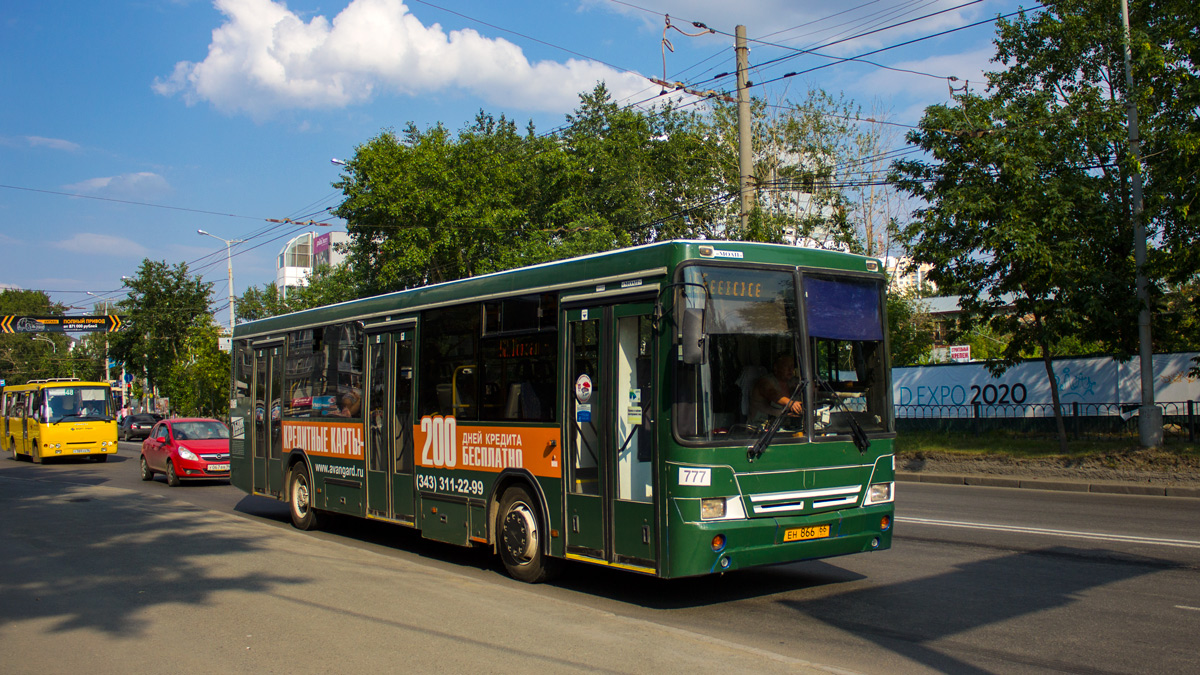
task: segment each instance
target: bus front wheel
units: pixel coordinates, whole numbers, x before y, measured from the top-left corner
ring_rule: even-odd
[[[291,521],[296,528],[302,530],[312,530],[318,527],[318,518],[316,510],[313,505],[313,492],[311,478],[306,466],[302,463],[298,463],[289,474],[288,498]]]
[[[497,535],[499,552],[508,573],[515,579],[529,583],[538,583],[550,579],[557,570],[557,561],[548,558],[542,550],[544,531],[541,526],[538,514],[537,503],[524,487],[512,487],[504,492],[498,510]]]

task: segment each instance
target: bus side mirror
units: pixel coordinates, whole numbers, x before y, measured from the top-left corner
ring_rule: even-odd
[[[685,364],[696,365],[704,362],[704,343],[705,337],[703,328],[704,320],[704,310],[699,308],[684,308],[682,319],[682,359]]]

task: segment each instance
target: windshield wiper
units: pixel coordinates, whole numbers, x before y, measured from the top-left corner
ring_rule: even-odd
[[[747,455],[748,461],[753,462],[761,456],[775,435],[781,427],[785,417],[791,415],[786,408],[772,421],[764,435],[760,437],[756,443],[747,449]],[[788,398],[790,409],[790,404],[806,385],[806,380],[801,380]]]
[[[854,444],[859,450],[863,455],[870,446],[870,442],[865,431],[861,426],[850,409],[845,404],[838,392],[832,387],[828,380],[822,379],[818,379],[817,381],[824,391],[830,394],[837,403],[837,407],[846,414],[850,431],[851,438]]]

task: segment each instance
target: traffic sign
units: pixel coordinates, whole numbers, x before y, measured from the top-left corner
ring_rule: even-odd
[[[129,384],[133,382],[133,375],[130,373],[126,373],[124,376],[124,383]]]

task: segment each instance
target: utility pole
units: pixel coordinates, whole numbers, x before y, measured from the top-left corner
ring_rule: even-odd
[[[1155,404],[1151,332],[1151,316],[1148,280],[1145,273],[1146,239],[1144,220],[1139,129],[1132,66],[1130,26],[1127,0],[1121,0],[1124,42],[1128,139],[1133,166],[1132,179],[1132,217],[1134,233],[1136,276],[1136,292],[1139,303],[1138,328],[1141,383],[1141,403],[1139,411],[1139,433],[1140,445],[1146,449],[1161,445],[1163,432],[1161,412]]]
[[[748,50],[745,25],[738,25],[735,30],[736,75],[737,87],[740,190],[740,220],[741,234],[743,238],[749,229],[749,219],[753,204],[754,185],[751,113],[748,74]]]

